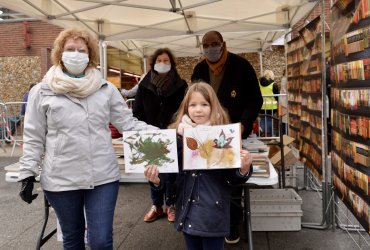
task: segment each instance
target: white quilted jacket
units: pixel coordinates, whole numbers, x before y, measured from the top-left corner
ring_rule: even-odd
[[[102,88],[86,98],[76,98],[67,94],[59,95],[54,93],[45,82],[36,85],[30,92],[25,117],[23,155],[20,160],[21,164],[21,172],[20,179],[39,174],[39,166],[42,166],[41,183],[43,189],[49,191],[63,191],[81,189],[91,189],[95,186],[119,180],[120,174],[118,165],[112,145],[111,134],[108,125],[110,121],[120,132],[127,130],[157,129],[134,118],[131,111],[127,106],[119,92],[113,84],[102,81]]]

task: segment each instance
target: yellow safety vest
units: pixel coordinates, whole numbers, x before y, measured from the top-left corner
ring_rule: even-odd
[[[274,97],[263,97],[264,102],[261,108],[263,110],[271,110],[279,108],[276,100]],[[273,86],[274,82],[273,82],[267,86],[263,86],[260,84],[259,83],[260,87],[261,93],[263,95],[273,95]]]

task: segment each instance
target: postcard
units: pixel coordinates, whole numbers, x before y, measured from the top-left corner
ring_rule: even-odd
[[[240,168],[241,163],[240,159],[241,139],[240,126],[239,122],[234,124],[211,126],[198,126],[194,128],[190,128],[184,129],[183,152],[183,170],[206,169],[217,169]]]
[[[163,130],[153,130],[131,131],[127,131],[123,133],[123,141],[125,165],[125,173],[143,173],[146,166],[151,165],[157,165],[160,173],[178,173],[177,145],[176,140],[176,129],[165,129]]]

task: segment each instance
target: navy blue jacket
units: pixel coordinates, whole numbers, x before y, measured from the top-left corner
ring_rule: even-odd
[[[238,169],[202,170],[182,171],[182,140],[178,140],[179,172],[176,181],[176,191],[177,197],[175,226],[177,230],[192,235],[204,237],[223,237],[229,235],[230,213],[230,205],[231,197],[230,184],[241,184],[246,182],[253,172],[252,167],[248,175],[242,176]]]

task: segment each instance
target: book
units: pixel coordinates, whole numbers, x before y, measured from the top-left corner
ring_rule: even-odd
[[[112,142],[113,148],[117,156],[123,156],[124,153],[123,148],[123,139],[121,136],[120,138],[114,139],[112,139]]]
[[[242,147],[252,153],[259,153],[266,152],[268,151],[268,147],[261,141],[255,138],[248,138],[242,140]]]
[[[268,178],[270,175],[269,163],[269,159],[265,156],[256,155],[252,155],[253,159],[252,162],[253,166],[253,170],[252,177],[261,177]]]

